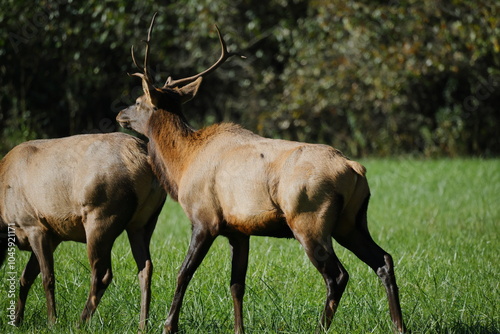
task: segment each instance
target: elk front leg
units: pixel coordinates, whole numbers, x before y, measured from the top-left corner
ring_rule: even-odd
[[[35,254],[31,253],[29,260],[23,272],[19,282],[20,284],[19,297],[17,301],[16,307],[14,325],[18,326],[22,323],[24,316],[25,305],[29,291],[34,281],[40,272],[39,264]]]
[[[233,300],[235,321],[234,327],[237,334],[243,334],[244,332],[243,317],[242,312],[243,299],[245,291],[245,281],[248,263],[249,245],[249,236],[243,235],[235,237],[230,237],[229,241],[232,248],[232,268],[230,288]]]
[[[177,279],[177,284],[169,314],[164,326],[163,334],[172,333],[176,333],[178,330],[178,324],[179,316],[185,292],[190,281],[196,270],[204,258],[211,246],[215,238],[214,236],[210,235],[208,231],[200,227],[194,226],[189,248],[185,259],[179,271]]]

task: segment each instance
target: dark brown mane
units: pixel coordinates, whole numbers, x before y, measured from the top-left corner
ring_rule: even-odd
[[[170,195],[173,200],[178,201],[178,189],[177,185],[169,176],[168,170],[163,162],[160,151],[155,147],[157,146],[153,140],[150,140],[148,144],[148,152],[151,159],[150,161],[152,169],[157,178],[164,189]]]
[[[244,130],[240,126],[233,123],[218,123],[199,130],[194,130],[186,123],[182,114],[172,113],[160,109],[155,111],[148,122],[149,134],[148,152],[151,158],[151,163],[153,171],[166,191],[174,200],[178,201],[178,191],[177,176],[181,174],[185,167],[181,162],[188,161],[190,157],[196,150],[200,148],[199,143],[208,144],[212,139],[225,133],[239,133]]]
[[[163,187],[172,198],[177,201],[178,195],[178,188],[174,175],[177,175],[177,171],[171,170],[163,161],[178,160],[176,149],[180,147],[177,138],[189,138],[192,131],[182,119],[179,115],[175,115],[163,110],[156,110],[151,117],[148,123],[149,133],[148,151],[151,158],[151,163],[153,171]],[[171,166],[178,166],[175,164],[168,164]]]

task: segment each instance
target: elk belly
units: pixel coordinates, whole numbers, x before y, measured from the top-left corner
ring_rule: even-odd
[[[236,168],[226,171],[223,175],[219,175],[216,182],[217,196],[223,217],[226,224],[222,234],[234,232],[238,232],[250,235],[272,236],[279,237],[294,237],[291,232],[281,211],[274,204],[269,193],[269,189],[266,171],[264,166],[257,163],[250,169],[243,170]]]
[[[294,238],[293,234],[282,214],[275,210],[267,212],[261,212],[252,216],[245,216],[245,220],[229,214],[225,216],[226,225],[224,227],[221,231],[221,235],[228,235],[235,232],[242,233],[247,235],[266,236],[282,238]]]

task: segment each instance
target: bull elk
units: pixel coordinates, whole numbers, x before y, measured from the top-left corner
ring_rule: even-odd
[[[58,139],[29,141],[15,147],[0,162],[0,265],[4,262],[8,247],[10,253],[14,240],[20,249],[33,252],[20,278],[20,290],[12,323],[18,325],[22,322],[29,289],[40,272],[46,297],[49,323],[55,323],[56,311],[54,292],[55,281],[53,252],[62,241],[68,240],[86,243],[92,278],[89,295],[81,316],[81,321],[87,321],[95,311],[102,296],[112,279],[111,250],[115,239],[126,229],[134,258],[138,267],[141,293],[141,308],[139,328],[145,330],[149,310],[152,267],[149,248],[150,239],[166,196],[151,169],[144,142],[132,136],[120,133],[106,134],[81,135]]]
[[[250,235],[295,238],[300,242],[312,263],[323,276],[327,289],[326,303],[320,324],[325,330],[329,327],[347,283],[348,274],[337,257],[332,246],[332,237],[355,254],[375,271],[386,289],[392,321],[398,333],[405,331],[391,256],[374,242],[367,229],[367,210],[370,194],[364,167],[330,146],[263,138],[235,124],[223,123],[196,130],[190,127],[182,111],[182,105],[196,95],[204,76],[208,75],[236,53],[229,53],[218,27],[217,31],[222,50],[221,56],[215,64],[197,75],[177,80],[170,77],[161,88],[155,86],[148,69],[149,50],[156,13],[149,28],[143,67],[137,64],[132,47],[132,59],[141,72],[132,74],[141,78],[144,94],[137,99],[135,104],[121,111],[116,118],[122,127],[132,129],[148,137],[148,153],[151,157],[154,171],[171,197],[179,202],[192,223],[192,236],[187,254],[178,274],[177,284],[169,314],[164,326],[164,333],[174,333],[178,331],[179,314],[187,286],[217,236],[221,235],[228,238],[232,251],[232,268],[230,286],[234,307],[236,333],[244,333],[242,309],[249,250]]]

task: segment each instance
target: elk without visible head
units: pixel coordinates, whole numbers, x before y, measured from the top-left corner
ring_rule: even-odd
[[[188,253],[180,269],[172,304],[165,326],[165,333],[177,332],[179,315],[185,291],[191,278],[217,236],[222,235],[228,237],[232,250],[232,269],[230,286],[234,304],[235,332],[243,333],[242,303],[244,294],[250,235],[262,235],[280,237],[293,237],[299,241],[313,264],[323,276],[327,287],[327,297],[321,324],[326,330],[330,324],[348,280],[348,274],[335,254],[332,245],[332,237],[353,252],[373,269],[381,279],[386,289],[393,323],[399,332],[404,331],[398,291],[394,275],[392,258],[374,242],[368,232],[366,214],[370,193],[363,166],[346,158],[340,151],[328,146],[263,138],[234,124],[224,123],[197,130],[190,128],[182,111],[182,104],[194,96],[198,91],[202,78],[219,66],[232,54],[227,52],[225,43],[219,33],[223,52],[219,61],[207,70],[189,78],[176,80],[169,79],[163,88],[156,88],[148,74],[146,61],[142,73],[137,74],[142,80],[145,94],[137,100],[137,104],[122,111],[117,118],[121,125],[140,132],[149,138],[148,151],[152,159],[153,169],[170,195],[180,203],[194,226]],[[152,23],[148,34],[146,59],[149,52]]]
[[[20,279],[20,289],[16,309],[14,323],[19,324],[22,320],[28,293],[33,282],[41,271],[46,297],[49,321],[54,323],[56,316],[54,289],[55,279],[53,253],[60,242],[68,240],[86,242],[92,275],[90,292],[81,316],[82,321],[88,320],[94,312],[105,290],[112,279],[111,260],[111,248],[117,236],[126,230],[138,269],[141,288],[141,304],[140,329],[145,331],[149,308],[152,265],[149,250],[149,242],[166,195],[151,170],[144,143],[136,138],[125,134],[108,134],[82,135],[58,139],[30,141],[16,146],[0,162],[0,251],[5,251],[10,239],[15,239],[20,249],[32,251],[31,257]]]

